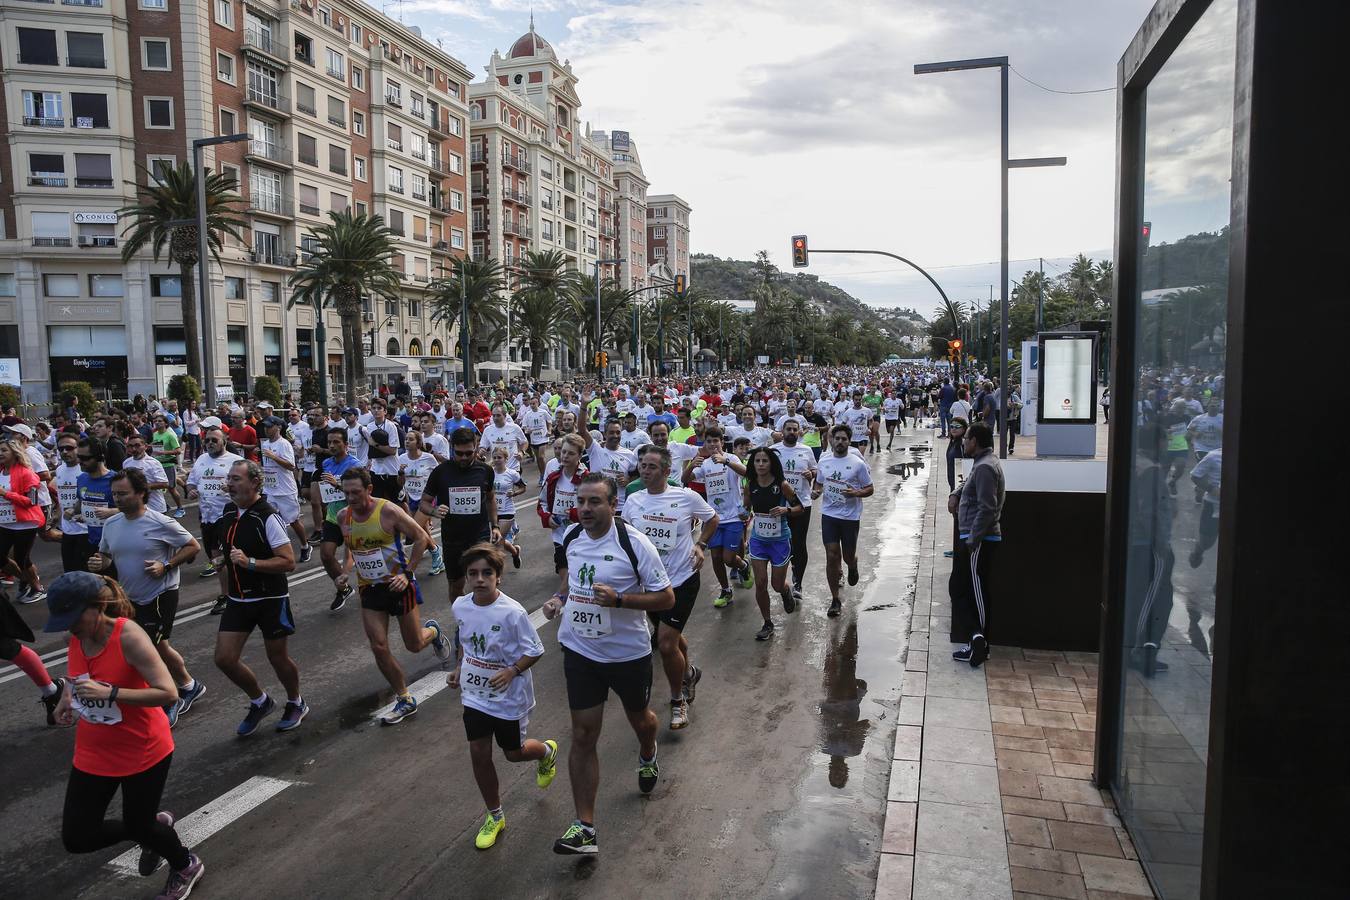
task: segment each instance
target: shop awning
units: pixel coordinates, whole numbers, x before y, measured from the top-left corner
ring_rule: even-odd
[[[376,354],[365,357],[365,370],[367,374],[406,374],[409,370],[409,366],[401,360]]]

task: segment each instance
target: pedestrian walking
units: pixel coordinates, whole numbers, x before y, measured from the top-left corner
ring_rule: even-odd
[[[953,659],[967,662],[976,669],[989,657],[989,587],[997,546],[1001,542],[1000,519],[1005,492],[1003,471],[993,448],[993,431],[988,422],[977,422],[967,427],[963,445],[964,454],[973,460],[969,475],[961,487],[952,491],[948,499],[948,509],[958,516],[958,536],[949,584],[952,613],[951,635],[966,642],[953,653]]]

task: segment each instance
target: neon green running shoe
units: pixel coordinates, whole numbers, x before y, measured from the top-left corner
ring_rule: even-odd
[[[728,588],[721,591],[719,595],[713,600],[713,607],[720,609],[725,608],[733,602],[732,589]]]
[[[541,788],[548,788],[556,776],[556,765],[558,750],[558,743],[553,740],[547,740],[543,742],[548,749],[548,755],[537,763],[536,783]]]
[[[495,818],[489,811],[475,839],[475,846],[480,850],[488,849],[494,845],[498,835],[505,829],[505,821],[504,816],[500,819]]]
[[[744,589],[748,589],[754,587],[755,581],[753,571],[748,565],[743,571],[743,576],[739,586]]]

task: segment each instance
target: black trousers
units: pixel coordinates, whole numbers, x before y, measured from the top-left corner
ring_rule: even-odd
[[[990,577],[999,545],[998,541],[982,541],[973,551],[965,541],[957,539],[948,586],[952,610],[951,627],[951,639],[958,643],[968,643],[974,635],[982,635],[988,640],[991,597],[989,593]]]
[[[87,534],[63,534],[61,542],[61,553],[64,572],[79,571],[88,571],[88,561],[97,548],[90,542]]]
[[[140,773],[123,777],[96,776],[72,768],[65,798],[61,839],[70,853],[90,853],[131,840],[158,853],[176,870],[186,868],[190,862],[188,853],[174,829],[156,820],[172,757],[172,752],[156,765]],[[105,819],[108,806],[120,786],[122,793],[123,819]]]
[[[1160,544],[1156,546],[1133,544],[1128,549],[1127,576],[1127,594],[1125,635],[1130,647],[1141,648],[1146,644],[1161,646],[1173,605],[1173,580],[1174,553],[1168,545]]]
[[[810,526],[812,511],[812,507],[805,507],[800,515],[790,520],[791,543],[791,563],[793,584],[800,584],[808,563],[807,535]]]

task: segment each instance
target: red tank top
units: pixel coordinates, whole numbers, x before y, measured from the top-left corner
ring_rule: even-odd
[[[91,710],[89,715],[81,715],[77,706],[77,726],[73,767],[82,772],[98,776],[123,777],[143,772],[162,760],[175,749],[167,717],[162,708],[119,703]],[[123,690],[148,688],[148,684],[138,670],[125,659],[121,644],[122,632],[127,619],[117,618],[105,649],[91,658],[85,658],[78,637],[71,637],[68,654],[68,672],[73,681],[86,674],[93,680],[107,683]],[[119,719],[113,724],[102,724],[92,720]]]

